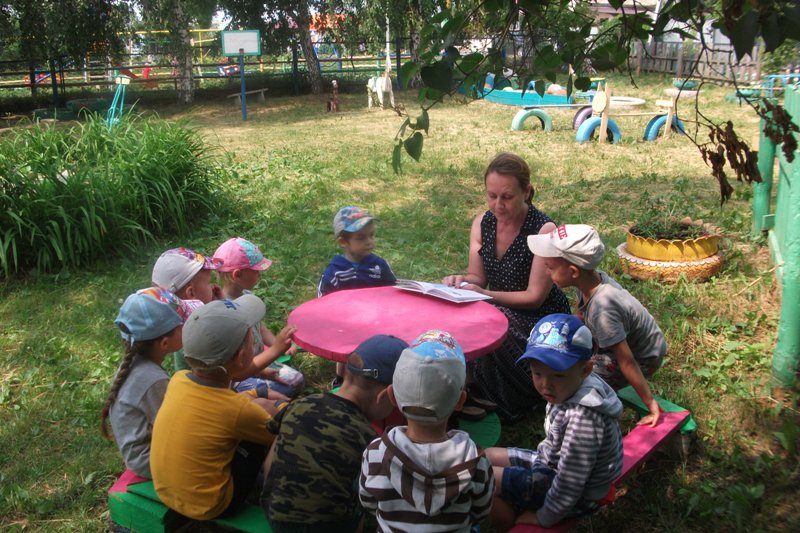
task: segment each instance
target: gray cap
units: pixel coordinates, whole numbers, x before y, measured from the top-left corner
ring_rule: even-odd
[[[190,315],[183,327],[183,346],[185,356],[202,362],[209,367],[223,366],[235,355],[251,327],[259,323],[264,316],[266,309],[264,302],[255,295],[247,294],[233,300],[219,300],[213,301],[199,308]]]

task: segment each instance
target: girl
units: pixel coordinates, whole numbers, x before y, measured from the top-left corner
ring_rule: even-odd
[[[101,413],[101,431],[104,437],[110,439],[107,422],[109,418],[113,434],[127,468],[144,478],[151,478],[150,467],[150,444],[153,425],[157,412],[161,405],[170,377],[161,365],[166,355],[182,348],[182,327],[188,313],[181,300],[168,291],[153,286],[130,295],[123,304],[115,321],[121,332],[125,345],[125,352]]]
[[[288,366],[275,362],[282,353],[278,348],[274,334],[261,323],[253,327],[253,334],[255,353],[254,364],[262,370],[259,377],[254,376],[243,381],[234,383],[234,389],[240,392],[255,388],[258,392],[258,396],[276,400],[293,398],[303,389],[305,379],[302,373]],[[244,238],[237,237],[226,240],[215,252],[212,259],[223,262],[217,271],[221,281],[223,298],[234,299],[250,292],[257,284],[263,271],[270,267],[273,262],[264,257],[257,246]],[[297,348],[292,347],[287,353],[294,354]]]

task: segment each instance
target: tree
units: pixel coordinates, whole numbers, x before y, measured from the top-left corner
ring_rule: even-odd
[[[254,29],[259,29],[266,49],[283,49],[287,47],[293,48],[299,43],[304,56],[313,94],[321,94],[323,90],[322,75],[317,56],[312,43],[310,31],[312,9],[315,13],[324,11],[322,0],[316,1],[299,2],[288,0],[224,0],[219,4],[231,18],[231,27]]]
[[[751,52],[759,37],[763,39],[767,53],[775,50],[785,41],[800,41],[800,0],[665,0],[655,21],[636,1],[609,0],[609,4],[620,11],[620,15],[599,34],[592,34],[593,21],[589,8],[590,0],[485,0],[451,6],[449,1],[438,1],[438,12],[422,26],[419,59],[403,64],[400,77],[405,84],[419,73],[424,84],[419,93],[421,113],[413,118],[407,112],[395,138],[393,165],[399,171],[402,151],[419,160],[424,137],[429,128],[428,109],[461,88],[480,87],[487,73],[498,73],[510,65],[524,88],[532,81],[537,92],[544,94],[545,80],[554,82],[562,78],[569,94],[574,89],[588,90],[587,67],[592,64],[605,68],[627,68],[632,43],[673,33],[686,37],[699,38],[702,49],[710,49],[703,32],[708,22],[732,40],[735,51],[734,63]],[[708,138],[705,142],[696,136],[693,140],[719,183],[721,202],[727,200],[733,192],[724,168],[727,162],[738,180],[749,182],[760,181],[755,155],[736,133],[731,122],[719,124],[705,117],[696,106],[698,121]],[[757,112],[768,121],[767,133],[783,144],[787,158],[792,158],[797,145],[793,134],[797,129],[780,105],[752,103]],[[456,45],[475,30],[492,38],[490,50],[462,55]],[[505,59],[501,53],[503,46],[512,38],[530,43],[529,49],[521,55]],[[567,26],[554,27],[550,22],[571,10],[574,16]],[[575,78],[564,73],[568,64],[576,70]]]

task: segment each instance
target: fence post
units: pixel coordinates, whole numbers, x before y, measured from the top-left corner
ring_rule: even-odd
[[[800,165],[796,161],[792,166],[791,179],[793,186],[786,188],[782,187],[781,194],[789,194],[789,200],[786,204],[789,210],[788,223],[784,229],[782,286],[781,301],[781,312],[778,327],[778,339],[773,357],[772,371],[774,376],[781,385],[790,386],[794,384],[800,356],[800,224],[797,220],[800,215]]]
[[[641,73],[642,61],[644,46],[640,39],[637,43],[637,61],[636,72],[637,78]]]
[[[401,39],[400,35],[397,35],[395,41],[396,63],[396,83],[397,89],[401,89],[401,84],[399,75],[401,68]]]
[[[767,122],[763,117],[760,122],[759,129],[760,133],[758,159],[758,168],[761,178],[761,183],[753,183],[752,216],[752,233],[753,237],[758,237],[764,229],[764,216],[769,214],[769,209],[771,197],[775,151],[775,143],[764,134],[764,129]]]
[[[683,42],[679,42],[677,48],[677,52],[676,73],[676,77],[681,78],[683,77]]]

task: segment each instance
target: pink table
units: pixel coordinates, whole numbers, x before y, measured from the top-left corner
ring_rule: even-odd
[[[299,346],[313,354],[344,363],[347,357],[362,341],[376,334],[393,335],[410,343],[420,334],[431,329],[443,330],[453,335],[462,347],[468,361],[490,352],[499,347],[507,334],[508,322],[504,314],[490,304],[483,301],[460,304],[391,287],[370,288],[340,291],[303,303],[288,316],[288,324],[298,327],[293,340]]]

